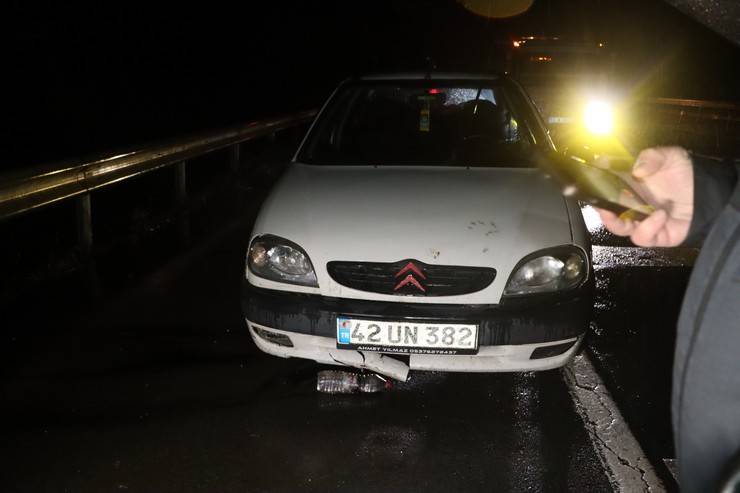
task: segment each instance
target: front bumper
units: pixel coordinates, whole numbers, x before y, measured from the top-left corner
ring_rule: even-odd
[[[445,371],[458,372],[504,372],[545,370],[560,367],[568,363],[578,350],[583,336],[544,344],[505,345],[497,346],[482,346],[476,355],[445,355],[409,354],[407,370]],[[295,357],[313,360],[325,364],[362,367],[401,380],[406,380],[405,372],[399,375],[395,370],[384,371],[383,362],[369,359],[377,353],[355,357],[359,351],[336,348],[336,338],[299,334],[258,325],[247,320],[250,332],[257,346],[266,353],[285,358]],[[267,330],[274,334],[281,334],[289,337],[293,347],[281,346],[267,341],[257,335],[255,329]],[[555,347],[560,345],[567,346],[566,352],[549,357],[531,359],[533,352],[550,346]]]
[[[399,303],[334,298],[257,288],[243,281],[242,309],[252,335],[260,349],[276,356],[307,358],[323,363],[336,364],[344,353],[358,353],[353,350],[336,349],[336,319],[338,315],[362,318],[373,318],[393,320],[429,320],[479,324],[479,352],[475,355],[409,355],[410,369],[456,371],[520,371],[541,370],[562,366],[574,355],[590,321],[593,302],[593,287],[590,283],[576,291],[561,294],[508,299],[497,305],[466,305]],[[266,330],[289,337],[294,347],[281,346],[258,336],[254,328]],[[562,347],[562,353],[543,357],[534,351]]]

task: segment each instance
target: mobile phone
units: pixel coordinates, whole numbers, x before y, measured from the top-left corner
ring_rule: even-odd
[[[617,213],[622,220],[642,220],[654,212],[654,208],[648,204],[638,191],[640,187],[629,171],[632,166],[624,166],[607,169],[601,168],[577,156],[571,156],[554,152],[546,155],[539,155],[535,160],[540,168],[559,182],[564,195],[573,196],[584,202]]]

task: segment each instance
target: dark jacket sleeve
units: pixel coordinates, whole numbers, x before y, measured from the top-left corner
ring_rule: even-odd
[[[694,211],[688,235],[682,245],[687,246],[697,246],[701,244],[716,219],[728,203],[733,192],[738,183],[738,166],[730,160],[723,161],[692,155],[694,178]]]

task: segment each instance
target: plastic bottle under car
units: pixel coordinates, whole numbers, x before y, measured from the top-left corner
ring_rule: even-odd
[[[324,393],[335,394],[348,394],[360,392],[365,393],[371,393],[383,391],[387,388],[386,382],[374,374],[359,374],[345,371],[333,370],[326,370],[318,373],[317,382],[317,391]]]

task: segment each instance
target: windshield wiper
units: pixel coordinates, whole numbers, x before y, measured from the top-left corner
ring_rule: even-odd
[[[474,102],[473,115],[477,115],[478,104],[482,90],[482,85],[479,85]]]

